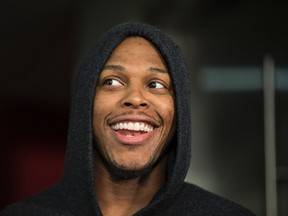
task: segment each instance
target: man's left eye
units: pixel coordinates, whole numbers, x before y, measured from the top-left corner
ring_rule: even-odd
[[[159,88],[157,89],[161,88],[165,88],[165,87],[162,83],[158,82],[150,82],[148,86],[150,87],[148,88]]]

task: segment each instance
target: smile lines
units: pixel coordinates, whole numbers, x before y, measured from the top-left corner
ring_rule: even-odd
[[[119,122],[121,123],[117,123],[111,126],[113,130],[125,130],[138,131],[149,132],[153,131],[153,127],[151,125],[141,122]]]

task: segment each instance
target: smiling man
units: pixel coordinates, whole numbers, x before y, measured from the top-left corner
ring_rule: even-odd
[[[164,61],[159,53],[151,43],[140,37],[133,37],[124,40],[112,53],[100,75],[97,88],[94,102],[93,125],[97,149],[101,159],[98,164],[107,164],[106,168],[111,176],[120,180],[138,178],[150,171],[173,136],[174,134],[174,103],[172,82]],[[165,169],[162,170],[163,174],[165,174]]]
[[[174,100],[172,83],[165,62],[155,47],[148,41],[141,37],[129,37],[119,44],[112,53],[99,76],[94,102],[93,117],[93,125],[96,149],[95,166],[96,179],[102,179],[96,183],[96,195],[100,198],[99,203],[104,215],[129,215],[146,206],[165,181],[166,148],[174,134]]]
[[[194,216],[213,215],[224,215],[243,216],[254,215],[249,211],[234,203],[202,189],[192,184],[184,182],[190,163],[191,130],[188,73],[180,49],[171,39],[158,29],[146,24],[125,23],[115,27],[102,36],[92,49],[80,68],[75,84],[73,95],[70,120],[67,152],[63,177],[58,183],[49,189],[31,198],[8,207],[1,215],[38,215],[75,215],[88,216],[92,215],[117,216],[188,215]]]

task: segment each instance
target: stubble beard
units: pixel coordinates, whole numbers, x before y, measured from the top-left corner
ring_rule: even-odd
[[[115,161],[109,160],[108,163],[108,167],[105,168],[109,171],[110,175],[114,181],[120,181],[127,180],[138,179],[141,181],[143,181],[150,174],[154,167],[154,163],[150,162],[146,163],[144,166],[137,168],[129,168],[119,164]]]
[[[105,156],[101,150],[100,150],[95,142],[94,144],[96,156],[100,161],[108,172],[113,182],[120,182],[122,181],[138,179],[140,183],[141,182],[144,182],[153,170],[167,155],[170,150],[170,145],[166,144],[162,150],[158,158],[150,158],[148,162],[141,167],[128,167],[124,165],[120,164],[116,161],[110,158]]]
[[[140,182],[145,180],[156,166],[159,162],[161,157],[161,155],[155,162],[153,158],[148,161],[147,163],[140,167],[128,167],[124,165],[120,164],[116,161],[108,157],[105,157],[103,153],[96,146],[96,153],[98,157],[108,172],[111,178],[114,182],[118,182],[128,180],[139,179]]]

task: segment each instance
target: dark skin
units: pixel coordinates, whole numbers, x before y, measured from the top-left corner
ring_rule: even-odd
[[[132,215],[147,205],[165,181],[165,172],[162,171],[165,170],[165,160],[162,160],[160,164],[154,169],[146,180],[146,181],[139,183],[139,179],[128,180],[115,182],[110,177],[110,175],[102,166],[96,167],[96,174],[97,184],[95,184],[96,195],[103,215],[107,216],[111,216],[116,215],[122,216]]]
[[[131,215],[145,207],[151,200],[166,180],[166,157],[162,154],[168,144],[173,137],[175,128],[174,115],[174,100],[172,82],[168,73],[167,68],[163,59],[156,48],[148,41],[140,37],[132,37],[124,40],[112,53],[100,75],[95,97],[93,116],[93,124],[94,136],[97,150],[95,158],[95,179],[97,183],[95,186],[96,195],[102,212],[104,216],[126,215]],[[118,177],[116,181],[115,176],[107,168],[108,163],[113,163],[122,170],[127,171],[140,170],[152,164],[151,169],[145,175],[145,179],[142,175],[125,178]]]

